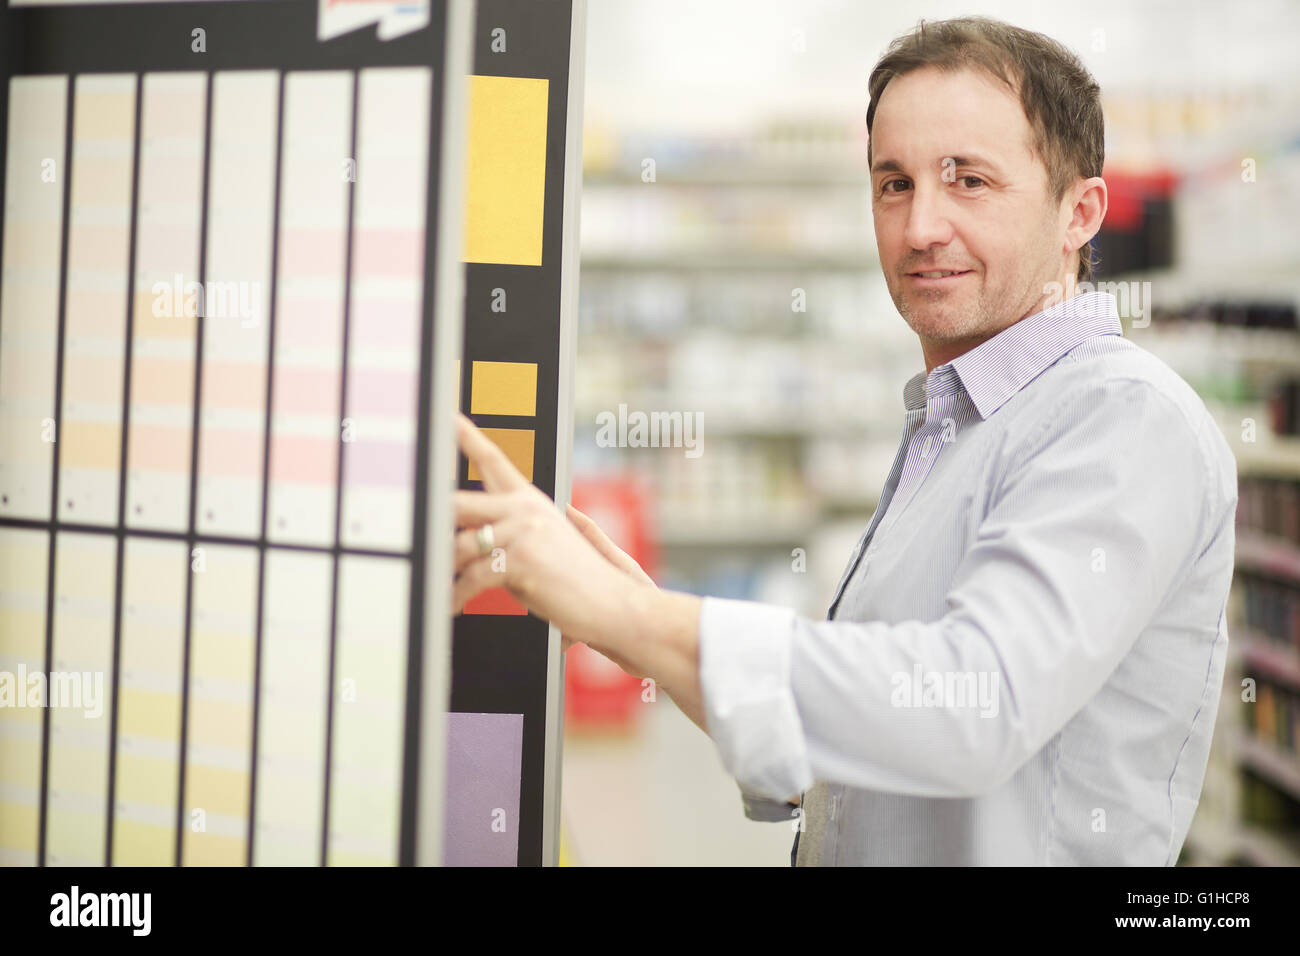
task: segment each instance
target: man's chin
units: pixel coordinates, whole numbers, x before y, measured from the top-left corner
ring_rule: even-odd
[[[963,309],[953,304],[923,304],[916,308],[908,304],[907,310],[902,312],[904,319],[912,330],[921,337],[933,341],[958,340],[968,334],[972,316],[970,309]]]

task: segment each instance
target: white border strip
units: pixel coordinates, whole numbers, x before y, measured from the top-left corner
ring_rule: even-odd
[[[555,502],[562,512],[571,499],[574,397],[574,378],[577,342],[583,111],[585,76],[586,0],[573,0],[568,79],[560,307],[560,331],[556,428]],[[542,865],[558,865],[561,819],[562,765],[564,700],[564,657],[561,652],[559,629],[551,625],[548,638],[543,815]]]
[[[420,733],[415,845],[415,864],[441,866],[445,807],[445,760],[446,716],[450,702],[454,518],[453,497],[456,486],[457,447],[452,409],[459,409],[459,397],[455,392],[455,362],[461,358],[466,268],[463,263],[464,187],[468,108],[468,76],[471,71],[476,0],[448,0],[443,66],[444,89],[433,93],[442,96],[442,125],[440,135],[440,166],[433,317],[434,341],[428,471],[429,501],[426,530],[424,630],[422,659]]]

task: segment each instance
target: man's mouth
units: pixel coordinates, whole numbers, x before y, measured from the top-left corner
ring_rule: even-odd
[[[942,279],[969,274],[973,270],[933,270],[929,271],[910,272],[906,274],[909,278],[930,279]]]

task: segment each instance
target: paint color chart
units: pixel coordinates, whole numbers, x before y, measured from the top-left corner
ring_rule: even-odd
[[[0,295],[0,865],[386,865],[417,862],[417,806],[441,828],[442,793],[422,798],[418,760],[414,728],[442,728],[446,678],[421,702],[424,654],[445,674],[450,660],[449,595],[425,598],[427,574],[450,571],[429,554],[432,533],[450,561],[451,482],[429,482],[435,435],[445,442],[443,475],[453,460],[449,401],[434,423],[433,386],[450,396],[460,347],[461,302],[437,306],[438,270],[461,271],[458,247],[439,258],[436,235],[462,228],[459,201],[437,220],[448,56],[459,43],[457,93],[468,92],[470,20],[454,34],[446,3],[425,3],[424,21],[385,39],[369,18],[359,33],[317,39],[316,0],[284,4],[204,3],[225,42],[208,57],[192,57],[187,4],[0,9],[0,29],[28,32],[27,60],[0,66],[3,169]],[[493,401],[523,401],[518,370],[483,376]],[[4,674],[40,676],[45,693],[8,682]],[[277,44],[246,43],[274,28]]]
[[[74,4],[29,0],[0,7],[0,35],[22,38],[0,62],[0,760],[0,865],[291,865],[544,864],[558,859],[562,663],[559,635],[500,588],[484,593],[452,621],[454,490],[483,485],[455,448],[455,408],[469,414],[533,484],[567,501],[577,274],[577,210],[582,0],[422,0],[415,4],[216,0]],[[196,16],[206,32],[206,49],[195,47]]]

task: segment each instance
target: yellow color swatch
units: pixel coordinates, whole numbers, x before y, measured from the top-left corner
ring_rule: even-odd
[[[43,706],[25,706],[36,701],[26,696],[34,685],[17,675],[19,665],[25,667],[28,677],[44,672],[45,594],[49,535],[44,530],[0,529],[0,671],[8,672],[5,706],[0,706],[0,864],[36,866],[43,720],[48,693],[41,700]]]
[[[38,808],[34,803],[26,803],[0,802],[0,846],[10,853],[14,859],[24,858],[26,865],[34,866],[37,852]]]
[[[482,432],[505,452],[507,456],[529,481],[533,479],[533,467],[535,435],[533,430],[482,428]],[[482,477],[471,460],[467,478],[472,481],[481,481]]]
[[[542,254],[548,91],[548,79],[487,76],[470,76],[470,102],[464,259],[468,262],[541,266]]]
[[[170,866],[174,859],[174,828],[118,818],[114,822],[114,866]]]
[[[195,832],[191,829],[186,831],[183,853],[184,866],[243,866],[246,861],[246,843],[243,837],[207,832]]]
[[[119,693],[118,733],[168,740],[178,740],[181,708],[181,694],[169,693],[137,688],[120,688]]]
[[[486,414],[532,416],[536,415],[537,377],[538,368],[535,363],[521,363],[474,361],[472,367],[470,414]]]

